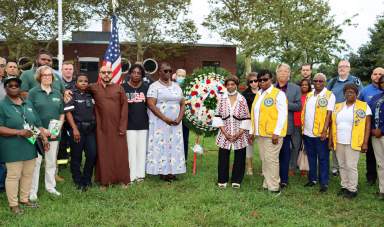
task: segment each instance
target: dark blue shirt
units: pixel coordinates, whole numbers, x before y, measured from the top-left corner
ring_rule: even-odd
[[[71,91],[73,91],[73,98],[67,103],[65,105],[64,111],[67,112],[72,112],[73,117],[76,123],[77,122],[94,122],[95,120],[94,107],[94,100],[91,94],[86,92],[82,92],[77,89]]]
[[[371,129],[373,129],[380,128],[383,133],[384,131],[384,91],[380,91],[382,92],[373,97],[368,104],[369,104],[370,107],[372,112],[372,120]]]

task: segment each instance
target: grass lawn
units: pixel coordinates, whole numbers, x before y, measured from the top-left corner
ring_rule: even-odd
[[[9,211],[5,193],[0,193],[0,226],[266,226],[384,226],[384,201],[378,201],[375,196],[378,186],[367,186],[365,182],[365,158],[363,154],[359,166],[359,196],[353,200],[349,200],[336,196],[339,186],[339,178],[331,177],[329,192],[320,195],[318,187],[308,189],[302,186],[307,182],[304,178],[297,176],[290,178],[290,186],[277,198],[261,189],[262,177],[258,174],[252,177],[246,176],[240,190],[234,190],[230,188],[222,190],[218,189],[215,184],[217,177],[217,149],[212,138],[204,138],[204,148],[211,150],[204,155],[202,163],[198,161],[198,172],[196,176],[192,175],[191,167],[192,155],[190,152],[188,163],[188,173],[179,177],[178,181],[171,183],[162,182],[156,177],[148,176],[144,182],[124,189],[119,186],[109,187],[106,192],[101,192],[97,186],[84,193],[76,190],[71,180],[69,167],[60,173],[67,179],[62,183],[58,183],[57,189],[64,194],[59,198],[51,198],[43,188],[43,183],[40,184],[39,199],[40,208],[35,210],[26,210],[23,216],[13,216]],[[255,172],[259,173],[261,168],[257,153],[255,153]],[[191,141],[195,140],[191,135]]]

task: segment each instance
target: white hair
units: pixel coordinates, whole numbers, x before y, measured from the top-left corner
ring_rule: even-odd
[[[318,74],[315,74],[314,78],[313,76],[314,79],[318,77],[322,77],[324,80],[325,82],[327,79],[327,78],[325,74],[321,73],[316,73]]]

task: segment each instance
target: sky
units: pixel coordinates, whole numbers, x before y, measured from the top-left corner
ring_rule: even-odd
[[[328,0],[331,8],[331,14],[335,16],[336,23],[339,24],[345,19],[357,14],[357,16],[352,19],[354,26],[348,27],[344,27],[342,38],[346,40],[347,44],[352,48],[348,52],[352,51],[356,52],[359,47],[369,41],[369,29],[375,24],[378,15],[384,15],[384,0]],[[198,28],[198,31],[202,38],[197,43],[212,44],[228,44],[221,39],[219,35],[210,31],[203,26],[201,24],[210,11],[209,5],[207,0],[192,0],[189,17],[194,20]],[[97,20],[96,22],[91,23],[87,30],[101,30],[101,21]],[[123,36],[120,40],[124,40]]]

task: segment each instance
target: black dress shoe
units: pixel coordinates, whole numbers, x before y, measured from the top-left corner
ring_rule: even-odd
[[[345,198],[352,199],[356,197],[357,196],[357,192],[352,192],[348,190],[347,191],[344,195]]]
[[[311,181],[312,182],[308,182],[303,186],[306,187],[312,187],[316,185],[316,183]]]
[[[325,185],[321,185],[323,186],[320,186],[320,188],[319,192],[323,193],[327,192],[328,188],[329,187]]]
[[[289,185],[286,183],[280,183],[280,189],[283,189],[287,187]]]
[[[337,196],[344,196],[347,192],[348,190],[346,188],[342,188],[338,191]]]

